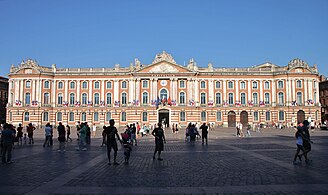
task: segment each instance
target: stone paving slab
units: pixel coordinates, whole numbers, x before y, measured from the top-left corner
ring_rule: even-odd
[[[118,166],[107,166],[106,147],[100,147],[101,137],[93,138],[87,151],[75,151],[76,140],[67,144],[66,152],[57,152],[58,144],[55,140],[53,148],[42,148],[43,136],[37,137],[34,145],[16,146],[13,155],[14,164],[6,165],[0,165],[0,194],[149,194],[296,194],[328,194],[328,167],[325,162],[328,156],[327,131],[316,131],[313,137],[315,143],[309,156],[314,162],[308,166],[304,164],[297,166],[291,164],[296,148],[294,135],[294,130],[277,131],[273,129],[267,129],[266,132],[253,133],[251,137],[240,138],[233,135],[226,136],[235,130],[227,128],[210,133],[209,145],[202,146],[200,139],[193,145],[184,141],[184,135],[173,135],[167,132],[167,142],[163,155],[164,161],[153,160],[152,155],[154,148],[154,141],[152,136],[147,136],[139,139],[138,146],[133,147],[130,164],[123,166],[123,150],[119,147],[118,161],[122,164]]]

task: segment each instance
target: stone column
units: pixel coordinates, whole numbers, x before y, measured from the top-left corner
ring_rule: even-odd
[[[308,79],[308,87],[309,91],[308,95],[309,99],[313,100],[313,83],[312,79]]]
[[[149,96],[149,100],[150,102],[156,98],[152,97],[154,96],[153,87],[154,89],[153,84],[153,80],[155,79],[151,78],[149,80],[149,90],[150,88],[149,92],[150,90]]]
[[[308,102],[306,101],[310,98],[307,97],[309,97],[308,95],[308,91],[307,87],[308,89],[307,83],[307,79],[304,79],[302,87],[304,88],[304,102]],[[305,103],[306,105],[308,104],[306,103]]]
[[[193,83],[194,81],[190,78],[188,78],[187,81],[187,87],[186,85],[187,93],[187,98],[186,103],[190,102],[188,101],[192,99],[193,99],[193,92],[192,87],[193,89]]]
[[[81,84],[81,80],[77,80],[76,84],[77,82],[77,87],[76,85],[77,89],[76,101],[80,101],[81,91],[80,93],[81,89],[80,90],[81,86],[80,88]]]
[[[120,101],[119,96],[119,80],[118,79],[114,79],[114,102],[113,103],[116,101]]]
[[[295,84],[295,80],[294,77],[291,81],[291,86],[292,92],[291,97],[292,95],[292,101],[296,101],[296,97]]]
[[[236,80],[235,83],[235,89],[236,93],[235,98],[235,102],[238,101],[240,102],[239,93],[239,86],[240,88],[239,81],[241,80]]]
[[[272,106],[276,106],[277,102],[277,98],[276,87],[276,81],[274,78],[272,81],[272,102],[273,102]]]
[[[157,86],[158,82],[158,78],[155,78],[153,82],[153,84],[154,90],[153,88],[154,94],[154,99],[158,100],[157,99],[158,95],[159,97],[158,92],[158,84]]]
[[[12,88],[12,84],[10,84],[14,81],[11,79],[9,79],[8,82],[9,82],[8,91],[8,101],[11,105],[12,106],[13,106],[13,102],[11,101],[13,97],[12,96],[12,91],[11,93]]]
[[[213,79],[209,79],[208,89],[209,95],[208,93],[209,99],[210,101],[211,99],[214,103],[214,90]]]
[[[263,101],[264,103],[264,99],[263,86],[263,81],[261,78],[259,82],[260,94],[260,101]]]
[[[19,90],[20,84],[19,86],[19,81],[20,80],[16,79],[14,81],[14,101],[19,100]]]
[[[290,98],[290,83],[289,79],[286,79],[286,88],[285,86],[286,92],[286,105],[290,105],[290,101],[291,103]]]
[[[252,97],[251,84],[252,80],[247,80],[247,92],[248,100],[246,101],[253,101]]]
[[[65,101],[68,101],[69,100],[68,87],[68,80],[65,80]]]
[[[35,81],[33,78],[31,81],[31,101],[37,100],[36,99],[36,94]]]
[[[101,83],[101,95],[100,93],[101,99],[100,100],[105,102],[106,97],[105,96],[105,80],[102,80]]]
[[[140,78],[137,78],[136,83],[136,91],[135,89],[136,93],[135,99],[137,100],[140,100]]]
[[[52,84],[51,86],[51,90],[52,96],[50,102],[51,100],[52,107],[55,107],[56,103],[55,99],[56,101],[56,82],[54,80],[50,81],[52,80],[48,81]]]
[[[174,90],[175,88],[174,93],[174,100],[176,100],[177,102],[178,98],[178,92],[177,94],[178,90],[178,78],[175,78],[174,81]]]
[[[195,98],[195,102],[200,102],[199,99],[199,80],[197,79],[196,78],[194,84],[195,94],[194,92]]]
[[[94,104],[93,99],[93,93],[92,95],[93,91],[93,80],[89,80],[89,88],[88,101],[92,101]]]
[[[223,85],[222,83],[223,89],[223,93],[222,100],[223,102],[222,103],[226,101],[227,101],[227,93],[226,95],[227,91],[227,84],[226,80],[224,80],[222,81]]]

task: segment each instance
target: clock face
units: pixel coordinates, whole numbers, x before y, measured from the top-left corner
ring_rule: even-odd
[[[161,86],[166,86],[167,85],[167,81],[165,80],[163,80],[160,82]]]

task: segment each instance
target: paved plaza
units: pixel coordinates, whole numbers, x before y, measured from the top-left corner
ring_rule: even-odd
[[[74,141],[67,144],[66,152],[57,152],[58,144],[55,137],[55,145],[51,148],[43,148],[43,131],[38,129],[35,145],[16,146],[13,152],[14,164],[0,165],[0,194],[328,194],[328,168],[327,164],[328,154],[328,131],[317,130],[311,134],[314,142],[312,151],[309,156],[313,161],[312,165],[306,165],[304,161],[299,165],[293,165],[292,161],[296,148],[293,129],[264,129],[260,132],[253,132],[251,137],[236,138],[234,128],[218,128],[209,133],[209,145],[202,146],[200,139],[193,145],[184,141],[184,132],[179,132],[178,136],[166,130],[167,142],[162,156],[164,161],[153,160],[154,140],[153,136],[138,137],[138,146],[134,146],[129,165],[124,165],[123,152],[121,147],[119,150],[118,159],[120,166],[107,165],[106,147],[101,147],[100,129],[87,151],[75,151],[76,139],[75,130],[72,130]]]

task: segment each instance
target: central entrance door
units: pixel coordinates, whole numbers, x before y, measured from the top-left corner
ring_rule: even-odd
[[[162,123],[163,127],[165,125],[167,127],[169,127],[169,121],[170,123],[169,118],[169,110],[165,109],[161,109],[160,111],[159,109],[158,121]]]
[[[228,114],[228,127],[236,127],[236,113],[234,111],[230,111]]]

